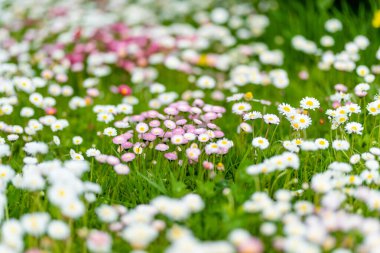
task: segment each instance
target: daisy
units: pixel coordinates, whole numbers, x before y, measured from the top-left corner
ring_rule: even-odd
[[[49,223],[47,230],[48,235],[52,238],[58,240],[63,240],[67,239],[70,235],[70,230],[69,226],[65,223],[61,221],[57,220],[54,220]]]
[[[208,76],[204,76],[200,77],[197,81],[197,86],[203,89],[211,89],[215,87],[216,86],[216,82],[212,77]]]
[[[233,146],[233,142],[225,138],[222,139],[217,142],[217,143],[220,148],[226,148],[228,149],[232,147]]]
[[[371,102],[367,105],[367,109],[370,115],[376,115],[380,113],[380,100],[376,100],[378,101]]]
[[[252,108],[250,104],[243,102],[239,102],[241,103],[235,103],[232,107],[233,114],[234,113],[240,115],[241,115],[246,112],[250,110],[252,109],[250,108]]]
[[[53,141],[55,145],[59,146],[60,144],[60,138],[57,136],[53,136]]]
[[[310,97],[306,97],[302,99],[300,103],[300,107],[304,109],[312,109],[310,110],[318,109],[320,105],[319,101],[317,99]]]
[[[110,113],[102,112],[103,113],[99,113],[97,116],[97,119],[98,121],[108,123],[114,120],[114,116]]]
[[[278,110],[280,113],[280,114],[284,115],[288,115],[295,112],[295,108],[291,107],[289,104],[283,103],[278,106]]]
[[[351,103],[345,106],[345,107],[349,113],[353,113],[356,114],[361,113],[361,109],[359,105],[354,103]]]
[[[197,148],[189,148],[187,149],[186,150],[186,154],[189,159],[192,160],[196,161],[201,153],[201,150]]]
[[[296,145],[290,141],[283,141],[283,147],[287,150],[291,152],[297,152],[295,153],[299,152],[299,149],[297,145]]]
[[[297,125],[298,127],[298,129],[304,129],[308,128],[311,124],[312,122],[311,118],[307,115],[301,114],[297,114],[295,118],[292,123],[293,128],[297,129],[296,128]]]
[[[109,136],[116,136],[117,134],[117,130],[115,128],[111,127],[108,127],[104,129],[103,134]]]
[[[149,130],[149,126],[145,123],[141,122],[142,123],[138,123],[135,128],[138,133],[145,133]]]
[[[350,163],[353,164],[358,164],[356,163],[360,162],[361,157],[360,156],[359,154],[355,154],[351,156],[350,159]]]
[[[262,118],[262,114],[260,112],[256,111],[252,111],[252,112],[245,113],[243,117],[243,118],[245,121],[250,120],[254,120],[260,118]]]
[[[87,157],[95,157],[101,154],[99,150],[95,148],[91,148],[87,150],[86,153]]]
[[[226,98],[227,102],[238,101],[242,99],[243,99],[243,98],[245,94],[243,93],[236,93],[238,94],[234,94],[231,96]]]
[[[325,23],[325,28],[328,32],[333,33],[337,32],[338,31],[342,30],[343,25],[342,25],[341,21],[335,18],[334,18],[327,20]]]
[[[96,208],[95,212],[97,215],[100,221],[107,223],[115,222],[118,218],[118,214],[115,208],[111,206],[104,204],[102,204],[102,205],[97,208]]]
[[[274,124],[278,125],[280,122],[280,120],[277,115],[271,114],[265,114],[263,117],[265,123],[270,124]]]
[[[373,154],[377,156],[380,156],[380,148],[376,147],[371,147],[369,151]]]
[[[299,139],[296,139],[292,140],[292,144],[293,142],[296,146],[300,146],[303,142],[303,140],[298,138]]]
[[[314,151],[318,149],[317,144],[316,146],[315,142],[306,140],[305,141],[304,140],[300,146],[301,150],[308,151]]]
[[[75,151],[71,149],[70,151],[70,155],[73,160],[79,161],[84,160],[84,158],[80,153],[76,153]]]
[[[181,135],[173,135],[171,138],[171,143],[177,145],[183,144],[184,140],[184,137]]]
[[[344,123],[348,120],[348,116],[345,114],[339,114],[341,115],[337,115],[333,120],[333,123],[335,123],[339,125],[343,124]]]
[[[121,237],[126,241],[134,248],[139,249],[143,249],[147,247],[153,240],[155,240],[158,235],[158,231],[151,226],[147,224],[141,223],[134,223],[123,230],[121,234]]]
[[[42,142],[28,142],[30,143],[26,143],[24,147],[24,151],[29,154],[35,156],[33,155],[40,154],[45,154],[48,152],[48,148],[47,144],[46,144]]]
[[[40,212],[42,213],[34,213],[26,214],[21,217],[21,223],[24,231],[28,234],[35,236],[40,236],[44,234],[46,232],[50,218],[50,216],[48,213],[44,213]]]
[[[87,238],[86,244],[88,249],[92,252],[111,252],[112,246],[112,237],[108,234],[104,232],[97,230],[91,230]]]
[[[360,178],[368,184],[370,184],[376,181],[379,177],[379,173],[377,171],[373,170],[365,170],[360,174]]]
[[[140,146],[142,145],[134,145],[133,148],[133,152],[136,154],[142,154],[143,150],[144,149]]]
[[[74,145],[78,145],[82,144],[83,140],[83,138],[79,136],[74,136],[72,140]]]
[[[211,154],[215,154],[219,152],[219,147],[217,143],[210,143],[206,145],[205,150],[205,151],[207,155]]]
[[[261,137],[257,137],[252,140],[252,145],[255,147],[257,147],[263,150],[267,148],[268,148],[269,144],[269,141],[265,138]]]
[[[247,122],[242,122],[239,127],[238,130],[239,133],[240,131],[240,129],[247,133],[251,133],[253,131],[252,126],[246,123]]]
[[[345,129],[348,134],[352,134],[353,133],[361,135],[363,130],[363,128],[362,124],[361,124],[357,122],[350,122],[346,124]]]
[[[329,147],[329,143],[326,139],[322,138],[319,138],[315,140],[315,143],[319,150],[320,149],[327,149]]]
[[[68,121],[63,119],[61,119],[56,121],[50,125],[52,131],[54,132],[59,131],[63,129],[69,125]]]
[[[208,142],[210,138],[208,134],[200,134],[198,137],[198,141],[203,142]]]
[[[313,205],[309,202],[305,201],[297,201],[294,207],[297,213],[297,214],[301,215],[305,215],[310,214],[312,213],[314,209]]]
[[[335,150],[348,150],[350,146],[350,144],[345,140],[334,140],[332,146]]]

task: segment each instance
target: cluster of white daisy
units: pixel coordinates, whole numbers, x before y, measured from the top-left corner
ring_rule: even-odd
[[[291,152],[285,152],[280,155],[277,155],[263,161],[262,163],[248,166],[246,170],[248,174],[253,175],[264,173],[264,174],[279,170],[279,171],[284,170],[288,168],[291,168],[297,170],[300,166],[300,162],[299,157],[295,154]]]
[[[152,200],[149,204],[136,206],[134,209],[128,210],[124,207],[119,205],[112,206],[103,204],[96,209],[96,214],[101,221],[109,225],[109,229],[114,232],[123,239],[129,243],[134,250],[144,250],[158,237],[160,233],[164,232],[168,225],[164,220],[158,218],[161,214],[173,221],[180,222],[189,218],[191,214],[199,212],[204,208],[204,203],[200,196],[195,194],[189,194],[180,199],[173,199],[166,196],[160,196]],[[93,248],[92,251],[95,252],[102,250]],[[168,232],[173,229],[177,229],[175,225]],[[180,236],[176,234],[172,236]]]
[[[293,252],[297,253],[306,252],[322,252],[326,250],[333,252],[351,252],[342,245],[344,238],[335,238],[334,233],[349,233],[355,231],[365,238],[363,241],[358,241],[351,245],[350,248],[361,252],[377,252],[372,249],[379,247],[379,243],[376,239],[380,234],[380,224],[378,220],[371,218],[364,217],[359,214],[353,214],[346,210],[338,208],[348,199],[343,192],[332,189],[331,183],[317,182],[326,186],[330,186],[330,190],[324,194],[320,201],[314,203],[310,201],[300,200],[293,200],[298,193],[285,190],[278,190],[274,195],[274,199],[270,198],[267,193],[261,192],[254,193],[248,201],[244,203],[243,207],[245,211],[261,217],[262,221],[260,227],[260,232],[265,236],[270,237],[277,233],[277,224],[281,223],[281,235],[277,235],[274,241],[274,248],[286,252]],[[366,191],[364,189],[359,191],[364,195]]]
[[[317,109],[321,106],[320,105],[319,101],[314,98],[309,97],[305,97],[300,101],[300,105],[301,109],[297,109],[289,105],[290,104],[283,103],[278,106],[278,109],[281,114],[284,115],[291,124],[292,128],[298,131],[299,130],[303,130],[308,128],[312,123],[312,119],[308,115],[306,110],[313,110]]]
[[[363,35],[358,35],[351,41],[345,43],[344,50],[334,53],[330,48],[334,45],[338,35],[334,35],[332,34],[342,30],[342,24],[338,19],[332,18],[334,19],[327,20],[325,24],[325,29],[332,35],[323,35],[320,39],[320,43],[323,48],[318,47],[317,43],[311,40],[306,39],[303,35],[295,35],[292,40],[292,45],[295,49],[304,53],[318,56],[320,60],[319,59],[318,65],[319,69],[327,71],[333,67],[337,70],[342,71],[351,72],[356,69],[358,75],[370,81],[374,79],[369,72],[367,67],[363,66],[356,67],[356,62],[360,61],[360,52],[366,49],[370,43],[368,38]]]
[[[298,153],[300,150],[309,151],[323,150],[328,148],[330,144],[329,141],[323,138],[318,138],[314,140],[305,140],[298,138],[299,139],[287,140],[283,141],[282,144],[285,149],[291,152],[293,152]]]

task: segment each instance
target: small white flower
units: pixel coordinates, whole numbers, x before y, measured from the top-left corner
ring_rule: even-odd
[[[111,127],[106,127],[108,128],[104,129],[103,133],[105,134],[103,135],[112,136],[116,136],[117,134],[117,130],[115,128]]]
[[[74,145],[78,145],[82,144],[83,140],[83,138],[79,136],[74,136],[72,140]]]
[[[252,145],[255,147],[257,147],[263,150],[267,148],[269,145],[269,141],[265,138],[261,137],[257,137],[252,140]]]

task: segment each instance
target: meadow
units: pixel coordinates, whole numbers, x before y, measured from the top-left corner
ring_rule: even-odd
[[[380,57],[380,1],[360,1],[355,7],[344,1],[323,0],[315,1],[257,0],[253,1],[175,0],[97,1],[3,0],[0,6],[0,253],[125,253],[163,252],[168,253],[244,253],[284,252],[291,253],[380,253],[380,163],[380,95],[379,91]]]

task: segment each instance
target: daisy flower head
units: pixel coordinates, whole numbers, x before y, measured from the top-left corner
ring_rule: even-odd
[[[340,114],[336,115],[333,119],[333,125],[334,123],[338,125],[338,126],[344,123],[348,120],[348,116],[345,114]]]
[[[115,222],[117,220],[118,216],[118,214],[115,208],[111,206],[104,204],[103,204],[97,208],[96,209],[95,211],[98,217],[102,222],[107,223]]]
[[[60,143],[60,138],[57,136],[53,136],[53,141],[55,145],[59,146],[61,142]]]
[[[278,110],[280,113],[280,114],[284,115],[288,115],[295,112],[296,111],[295,108],[294,108],[288,104],[284,103],[283,103],[278,106]]]
[[[74,145],[78,145],[82,144],[83,140],[83,138],[79,136],[74,136],[76,137],[73,137],[72,141]]]
[[[351,104],[347,104],[343,107],[345,107],[349,114],[356,114],[361,113],[361,109],[359,105],[355,103],[349,103]]]
[[[44,234],[47,230],[49,221],[50,221],[50,216],[48,213],[44,213],[40,212],[42,213],[36,213],[24,214],[21,218],[21,223],[24,231],[28,234],[35,236],[40,236]]]
[[[358,76],[363,77],[367,76],[369,73],[370,75],[370,71],[368,67],[364,65],[361,65],[356,68],[356,72]]]
[[[295,152],[295,153],[299,152],[299,147],[295,144],[293,142],[286,140],[288,141],[283,141],[283,143],[282,143],[284,148],[289,151],[291,152]]]
[[[143,150],[143,146],[142,148],[141,144],[135,144],[133,147],[133,151],[134,153],[139,155],[142,154]]]
[[[217,143],[219,147],[224,149],[228,149],[230,148],[234,145],[232,141],[225,138],[222,139],[217,141]]]
[[[268,124],[273,124],[278,125],[280,122],[280,120],[278,116],[274,114],[265,114],[263,117],[265,123]]]
[[[296,130],[300,130],[308,128],[311,124],[312,122],[311,118],[307,115],[301,114],[296,114],[294,120],[291,121],[291,123],[292,127]]]
[[[64,119],[61,119],[56,121],[50,125],[52,131],[55,132],[59,131],[65,128],[69,125],[68,121]]]
[[[286,152],[281,155],[284,159],[287,166],[288,167],[295,169],[298,169],[300,165],[300,161],[299,157],[295,154],[291,152]]]
[[[185,140],[183,136],[184,135],[173,135],[171,138],[171,143],[175,145],[179,145],[183,144]]]
[[[72,149],[71,148],[70,153],[71,159],[76,161],[80,161],[84,160],[84,158],[82,154],[76,152]]]
[[[269,141],[265,138],[261,137],[257,137],[252,140],[252,145],[255,147],[259,148],[263,150],[267,148],[268,148],[269,144]]]
[[[262,116],[261,112],[256,111],[252,111],[252,112],[245,113],[243,117],[243,118],[245,121],[259,119],[257,118],[262,118]]]
[[[108,123],[114,120],[114,118],[113,114],[104,112],[100,112],[102,113],[97,114],[97,119],[98,121]]]
[[[354,91],[356,96],[357,95],[359,97],[365,97],[367,95],[370,88],[370,85],[367,83],[359,83],[359,84],[355,86]]]
[[[357,134],[361,135],[363,130],[363,127],[361,123],[355,122],[350,122],[346,124],[345,129],[348,134]]]
[[[310,97],[306,97],[302,99],[300,103],[300,107],[306,110],[306,109],[315,110],[313,109],[318,109],[320,107],[320,103],[317,99]]]
[[[342,30],[342,25],[341,21],[335,18],[334,18],[327,20],[325,23],[325,28],[328,32],[333,33],[337,32],[338,31]]]
[[[67,239],[70,235],[70,229],[68,225],[62,221],[56,220],[54,220],[49,223],[47,230],[48,235],[52,238],[58,240],[63,240]]]
[[[104,129],[103,134],[107,136],[116,136],[117,134],[117,130],[115,128],[111,127],[108,127]]]
[[[296,146],[300,146],[304,141],[305,140],[299,138],[297,139],[293,139],[291,142],[295,144]]]
[[[239,125],[238,132],[239,134],[241,130],[242,130],[247,133],[251,133],[253,130],[251,125],[245,122],[243,122]]]
[[[99,150],[95,148],[91,148],[87,150],[86,153],[87,157],[95,157],[101,154]]]
[[[197,86],[203,89],[211,89],[215,87],[216,85],[216,80],[209,76],[203,76],[201,77],[197,80]]]
[[[86,241],[87,248],[92,252],[111,252],[112,246],[112,238],[109,234],[102,231],[96,230],[92,230],[89,234]]]
[[[210,140],[210,136],[208,134],[204,133],[200,134],[198,137],[198,141],[204,143],[209,141]]]
[[[205,153],[208,155],[212,154],[216,154],[219,153],[219,148],[218,144],[213,142],[214,143],[210,143],[206,145],[205,149]]]
[[[320,42],[322,46],[326,47],[330,47],[334,45],[335,43],[334,38],[328,35],[325,35],[321,37]]]
[[[233,95],[226,98],[226,100],[227,102],[238,101],[243,99],[245,94],[243,93],[235,93],[237,94],[233,94]]]
[[[377,156],[380,156],[380,148],[376,147],[371,147],[369,151],[373,154]]]
[[[322,138],[319,138],[315,140],[315,143],[319,150],[320,149],[327,149],[329,147],[329,143],[326,139]]]
[[[334,140],[332,144],[332,147],[336,150],[340,151],[340,150],[344,151],[349,149],[350,145],[348,141],[344,140]]]
[[[250,104],[243,102],[239,102],[241,103],[235,103],[232,107],[232,112],[236,114],[241,115],[248,111],[252,108]]]
[[[141,122],[137,124],[135,129],[137,129],[135,130],[139,133],[145,133],[149,130],[149,126],[145,123],[143,122]]]
[[[201,153],[201,150],[197,148],[189,148],[187,149],[186,150],[186,155],[188,158],[188,159],[196,161]]]
[[[46,154],[48,151],[48,145],[43,142],[28,142],[30,143],[26,143],[24,147],[24,151],[29,154],[34,156],[37,154]]]
[[[366,108],[368,111],[370,115],[378,115],[380,112],[380,100],[375,100],[377,101],[371,102],[369,103]]]
[[[318,148],[314,141],[305,140],[300,146],[301,150],[308,151],[316,151]]]

